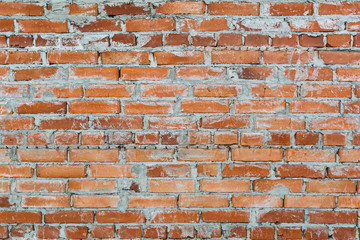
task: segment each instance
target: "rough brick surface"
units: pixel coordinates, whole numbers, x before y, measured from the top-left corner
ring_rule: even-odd
[[[145,0],[141,1],[89,0],[74,1],[60,0],[8,0],[0,2],[0,239],[223,239],[360,239],[359,220],[360,136],[359,130],[360,98],[360,3],[356,1],[273,1],[197,0],[189,1]]]

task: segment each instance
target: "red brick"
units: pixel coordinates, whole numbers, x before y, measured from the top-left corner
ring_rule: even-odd
[[[233,148],[232,151],[232,160],[235,161],[281,161],[283,157],[283,154],[282,149],[275,149],[265,148],[261,149],[255,148]]]
[[[200,191],[203,192],[249,192],[249,188],[250,182],[247,180],[235,180],[230,179],[216,180],[207,180],[204,179],[200,180]]]
[[[65,192],[65,183],[61,180],[17,180],[16,184],[17,190],[17,192],[43,192],[56,193]]]
[[[304,35],[300,35],[299,40],[300,46],[307,47],[324,47],[324,37],[322,35],[318,36],[312,36]]]
[[[258,192],[262,192],[267,193],[265,192],[270,192],[277,189],[284,188],[291,192],[301,192],[302,190],[303,181],[301,180],[291,180],[283,179],[275,180],[261,179],[257,179],[259,180],[254,180],[253,185],[253,191]]]
[[[88,118],[86,117],[75,117],[77,118],[71,117],[63,117],[65,118],[57,117],[53,117],[55,118],[41,119],[39,129],[87,129],[88,127]]]
[[[87,90],[86,88],[85,95],[88,97],[131,97],[131,96],[134,92],[134,87],[132,86],[121,85],[115,84],[104,84],[102,85],[88,85]]]
[[[143,237],[148,238],[153,238],[166,239],[167,235],[167,227],[165,226],[145,226],[143,232]]]
[[[3,129],[12,130],[10,129],[16,130],[14,129],[30,130],[34,128],[34,118],[30,117],[3,117],[1,118],[0,119],[0,129],[5,130]]]
[[[193,51],[195,52],[156,52],[155,51],[154,56],[157,62],[157,64],[162,65],[174,65],[193,64],[203,64],[204,62],[204,55],[202,52],[198,51]]]
[[[208,13],[212,15],[247,15],[254,16],[259,15],[259,3],[238,3],[240,4],[229,2],[213,2],[208,5]]]
[[[41,5],[29,3],[13,2],[3,2],[1,3],[0,4],[0,15],[16,15],[35,16],[42,16],[44,13],[43,7]]]
[[[155,9],[156,13],[163,14],[203,14],[205,11],[205,3],[203,2],[189,1],[176,1],[172,2],[167,2],[158,6],[155,7]]]
[[[72,239],[82,239],[87,238],[88,233],[88,229],[87,227],[73,226],[66,226],[65,229],[65,234],[67,238]]]
[[[210,19],[206,19],[198,20],[200,21],[190,19],[186,19],[180,22],[180,32],[188,32],[192,31],[201,32],[208,32],[225,31],[229,29],[227,23],[227,19],[223,18],[212,18]]]
[[[195,223],[199,222],[199,212],[194,210],[164,210],[162,211],[155,211],[151,213],[150,222],[153,223]]]
[[[207,85],[197,84],[197,85],[193,87],[194,95],[196,97],[231,97],[241,95],[242,89],[241,85],[212,85]]]
[[[272,195],[241,195],[237,196],[233,196],[232,199],[232,203],[234,207],[246,208],[249,207],[253,208],[254,207],[266,207],[277,208],[282,207],[283,203],[282,199],[279,197]]]
[[[45,80],[58,79],[61,77],[60,73],[60,69],[56,67],[41,67],[39,68],[31,68],[15,69],[14,72],[14,80],[17,81],[40,80]]]
[[[302,232],[300,227],[279,227],[277,233],[277,237],[279,240],[292,239],[301,239],[302,235]]]
[[[324,145],[330,145],[342,146],[346,145],[346,134],[342,133],[325,133],[324,136]]]
[[[329,149],[323,149],[325,150],[319,149],[286,149],[285,152],[285,156],[288,162],[335,162],[335,153],[333,150]]]
[[[289,196],[285,196],[284,203],[285,208],[334,208],[335,206],[335,197],[333,196],[318,196],[296,195],[293,195]]]
[[[272,46],[275,47],[293,47],[297,46],[298,42],[297,37],[297,35],[291,35],[291,37],[285,36],[276,36],[273,38],[272,39]]]
[[[173,106],[174,102],[166,101],[146,101],[142,102],[138,101],[126,101],[125,104],[125,113],[128,114],[169,114],[173,113]]]
[[[224,165],[224,167],[222,171],[222,175],[225,177],[265,177],[269,176],[270,172],[270,165],[266,164],[232,164],[230,165]]]
[[[94,225],[92,228],[91,233],[91,237],[96,238],[114,238],[115,228],[114,226],[108,225]]]
[[[173,158],[174,150],[168,149],[127,149],[126,152],[126,158],[127,162],[168,162],[173,160]]]
[[[145,84],[141,85],[141,96],[144,97],[174,97],[177,95],[184,96],[188,96],[188,87],[184,85],[168,84],[153,84],[155,85],[149,84]]]
[[[96,212],[96,215],[98,223],[144,223],[145,219],[142,213],[138,211],[124,211],[126,212],[118,211],[102,210]]]
[[[320,58],[322,59],[325,64],[356,64],[360,59],[360,54],[357,52],[336,51],[320,51],[319,54]]]
[[[127,207],[130,208],[175,208],[176,206],[176,201],[174,197],[172,196],[164,196],[159,195],[155,196],[129,196],[128,202],[127,203]]]
[[[28,35],[12,35],[9,37],[9,41],[10,47],[16,47],[20,48],[29,47],[33,45],[33,37]]]
[[[205,46],[203,47],[211,46],[215,46],[215,39],[213,35],[195,35],[197,36],[192,36],[192,45],[195,46]]]
[[[281,100],[251,100],[249,101],[236,101],[235,104],[235,109],[236,113],[262,113],[264,114],[281,112],[285,110],[285,101]]]
[[[360,14],[359,7],[360,7],[358,2],[346,3],[348,2],[336,2],[332,3],[320,3],[319,6],[319,14],[322,15],[358,15]]]
[[[206,238],[204,239],[212,238],[216,238],[221,237],[221,229],[220,225],[216,225],[210,224],[212,225],[206,225],[200,226],[196,229],[197,231],[197,238]]]
[[[101,62],[104,64],[148,64],[150,63],[148,55],[150,55],[146,52],[104,52],[102,53],[101,54]]]
[[[197,67],[184,67],[182,68],[177,68],[176,71],[176,76],[183,79],[184,80],[214,80],[219,78],[224,77],[225,72],[225,68],[217,68]]]
[[[37,98],[41,98],[47,95],[47,94],[52,95],[56,97],[63,98],[78,97],[82,97],[83,95],[83,90],[82,86],[77,85],[71,86],[73,85],[52,85],[34,84],[32,86],[35,92],[34,93],[34,97]]]
[[[341,208],[359,208],[360,204],[360,200],[359,196],[338,196],[338,207]]]
[[[178,192],[176,193],[183,192],[195,192],[195,184],[193,180],[148,180],[148,192],[157,193],[171,193]]]
[[[42,63],[42,58],[41,60],[40,52],[34,51],[3,51],[1,52],[0,53],[0,64],[37,64]]]
[[[354,181],[350,181],[344,180],[345,181],[339,180],[330,180],[326,181],[322,180],[313,180],[311,181],[306,183],[306,191],[309,192],[331,193],[354,193],[356,189],[355,183]]]
[[[224,144],[228,145],[237,144],[238,142],[238,136],[236,132],[216,132],[214,135],[214,144]]]
[[[275,229],[271,227],[255,227],[251,229],[251,235],[250,233],[251,239],[257,240],[266,239],[270,240],[275,238],[274,233],[275,235]]]
[[[169,34],[166,38],[166,45],[174,46],[178,46],[183,45],[188,46],[189,44],[188,35],[186,34]]]
[[[97,16],[98,14],[98,5],[96,4],[82,4],[80,5],[76,4],[70,4],[65,7],[69,9],[69,14],[72,15],[78,15],[93,16]]]
[[[287,50],[289,51],[264,51],[263,54],[264,62],[267,64],[306,64],[310,63],[312,59],[312,55],[311,52],[303,51],[293,51]]]
[[[350,47],[351,43],[351,37],[350,35],[340,34],[330,34],[328,35],[327,36],[327,42],[326,47]]]
[[[133,165],[119,165],[111,164],[113,165],[105,164],[92,164],[94,165],[90,165],[91,176],[97,178],[118,178],[123,177],[130,178],[137,177],[137,174],[133,173],[132,170]]]
[[[312,239],[323,240],[328,239],[328,235],[329,235],[327,227],[315,227],[311,228],[309,227],[305,229],[304,236],[305,239]]]
[[[120,111],[120,102],[118,101],[71,101],[69,105],[69,113],[119,113]]]
[[[260,210],[259,213],[258,221],[261,222],[282,223],[303,223],[305,220],[304,211],[300,210]]]
[[[69,208],[70,206],[70,196],[57,196],[51,195],[53,196],[22,196],[22,198],[21,207],[32,208]]]
[[[220,33],[219,36],[217,43],[218,46],[241,46],[242,44],[242,36],[241,34],[231,33]]]
[[[328,175],[331,178],[358,178],[360,175],[360,168],[357,166],[332,166],[327,169]]]
[[[143,122],[143,121],[142,117],[123,117],[111,116],[108,116],[104,117],[96,117],[94,120],[94,128],[97,129],[138,129],[142,128]]]
[[[0,223],[20,223],[18,224],[25,223],[41,223],[42,213],[37,211],[1,211],[0,214]]]
[[[38,233],[37,237],[41,239],[58,239],[60,235],[60,229],[59,227],[51,226],[38,226]]]
[[[333,117],[331,118],[320,118],[312,120],[311,124],[310,125],[310,129],[330,130],[353,130],[358,128],[358,121],[356,118],[348,117],[343,117],[345,118],[339,117]]]
[[[1,19],[0,22],[0,32],[14,32],[15,30],[14,24],[14,20],[6,19]]]
[[[305,122],[302,118],[294,117],[293,118],[287,117],[257,117],[256,120],[256,129],[274,129],[279,130],[300,129],[305,129]]]
[[[229,112],[229,102],[227,101],[220,101],[200,100],[189,100],[187,101],[181,101],[181,110],[182,112],[191,113],[224,113]]]
[[[77,196],[73,196],[73,207],[76,208],[117,208],[119,203],[120,203],[120,198],[119,196],[105,195],[75,195]]]
[[[247,46],[255,46],[253,47],[260,46],[268,46],[269,40],[269,36],[257,34],[250,34],[246,36],[245,39],[244,45]]]
[[[52,51],[48,52],[48,60],[50,64],[96,64],[98,61],[98,53],[94,51],[62,51],[54,50],[56,51]]]
[[[67,211],[48,211],[45,215],[45,223],[93,223],[94,219],[94,213],[91,211],[75,211],[69,210]]]
[[[112,4],[105,4],[104,7],[105,13],[110,16],[123,15],[145,15],[150,13],[150,11],[149,4],[137,5],[139,4],[129,3],[114,3]]]
[[[157,19],[127,19],[126,22],[126,31],[129,32],[140,32],[159,31],[170,31],[175,29],[175,20],[171,18],[159,18]]]
[[[149,120],[149,129],[195,129],[197,124],[196,125],[196,121],[193,118],[189,117],[176,116],[174,117],[151,117]]]
[[[270,137],[268,141],[268,144],[271,145],[290,145],[291,143],[291,135],[289,133],[275,132],[270,132]]]
[[[55,102],[37,101],[33,101],[35,102],[19,103],[16,109],[19,114],[62,114],[66,113],[66,103],[64,102]]]
[[[216,222],[235,223],[245,223],[249,222],[250,218],[250,212],[242,210],[207,210],[203,212],[201,217],[204,222]]]
[[[18,226],[13,226],[11,230],[11,236],[15,238],[18,237],[16,238],[26,237],[26,235],[30,235],[34,230],[34,226],[28,225],[16,225]]]
[[[69,68],[69,79],[76,80],[89,79],[110,80],[118,80],[119,76],[119,71],[117,68],[113,68],[93,67],[73,67]]]
[[[63,22],[59,21],[41,20],[20,20],[18,21],[19,27],[19,31],[22,33],[64,33],[68,32],[68,25],[67,21]]]
[[[308,16],[313,14],[313,4],[311,3],[274,3],[266,5],[269,9],[269,15],[272,16]]]
[[[117,233],[118,233],[120,239],[131,239],[140,238],[141,236],[141,227],[139,226],[120,226]]]
[[[317,21],[318,20],[294,20],[290,21],[290,27],[293,32],[332,32],[337,31],[339,30],[338,23],[338,19],[332,19],[326,18],[326,20],[322,19]]]
[[[37,176],[41,178],[41,177],[46,178],[70,178],[68,177],[79,178],[85,177],[87,176],[86,171],[86,169],[84,165],[38,165],[37,168]]]
[[[19,149],[17,150],[18,156],[18,160],[22,162],[63,162],[68,159],[67,158],[67,151],[65,150],[45,149]]]
[[[218,51],[220,50],[216,50],[212,52],[212,63],[215,64],[231,64],[229,63],[238,64],[245,64],[256,63],[260,63],[260,52],[258,51],[244,51],[228,50],[224,50]]]
[[[111,19],[98,19],[98,20],[79,26],[74,25],[74,30],[80,32],[120,32],[121,30],[121,28],[120,21]]]
[[[324,166],[316,165],[279,165],[276,170],[275,175],[278,177],[299,178],[324,178],[325,176],[325,168]]]
[[[227,207],[229,206],[229,202],[226,195],[179,195],[179,206],[182,207],[199,208],[199,207],[203,208],[222,207]]]
[[[248,128],[250,124],[249,119],[247,116],[208,116],[210,117],[205,117],[201,118],[200,123],[201,127],[208,129],[221,128],[227,129],[244,128]]]
[[[197,167],[198,176],[206,176],[213,177],[218,175],[218,171],[219,167],[217,164],[198,164]]]

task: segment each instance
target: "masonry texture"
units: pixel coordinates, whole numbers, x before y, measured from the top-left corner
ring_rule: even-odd
[[[225,1],[140,1],[136,2],[93,0],[37,0],[13,2],[6,0],[0,2],[0,168],[0,238],[41,239],[91,239],[95,238],[136,239],[191,239],[359,239],[358,224],[360,201],[358,180],[360,176],[360,134],[359,129],[360,99],[360,2],[351,2]]]

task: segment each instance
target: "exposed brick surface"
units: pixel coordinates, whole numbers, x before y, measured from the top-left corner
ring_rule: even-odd
[[[279,1],[162,0],[127,1],[7,0],[0,3],[0,239],[262,239],[360,239],[359,220],[360,136],[359,130],[360,98],[360,3],[356,1]]]

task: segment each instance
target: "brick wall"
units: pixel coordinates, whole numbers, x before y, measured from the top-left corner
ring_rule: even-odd
[[[70,1],[33,0],[35,1],[0,2],[0,145],[0,238],[45,239],[137,238],[308,239],[359,239],[358,223],[360,162],[359,144],[360,80],[360,2],[333,2],[235,1],[142,1],[134,4],[121,1]]]

